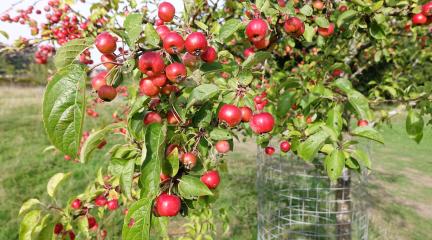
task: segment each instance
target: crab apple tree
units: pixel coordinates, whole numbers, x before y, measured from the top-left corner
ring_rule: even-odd
[[[55,190],[72,174],[59,172],[49,180],[47,189],[52,201],[46,204],[35,198],[24,203],[20,212],[22,219],[21,236],[26,239],[51,239],[54,235],[61,239],[98,239],[108,237],[135,240],[155,239],[154,232],[167,237],[170,217],[187,217],[199,209],[210,209],[222,188],[224,172],[230,160],[226,155],[232,148],[237,136],[253,137],[266,154],[293,154],[306,161],[322,160],[331,181],[338,180],[344,168],[356,172],[371,168],[371,163],[358,138],[380,143],[384,140],[376,126],[389,122],[396,113],[407,112],[406,127],[408,136],[418,142],[422,139],[425,121],[432,112],[431,95],[431,60],[432,3],[427,1],[272,1],[268,0],[238,1],[227,0],[218,5],[200,1],[186,1],[181,12],[168,2],[148,1],[143,5],[130,1],[103,1],[90,6],[90,16],[83,16],[69,1],[49,0],[44,9],[47,18],[38,23],[32,14],[41,14],[41,9],[21,9],[15,17],[11,12],[0,16],[0,20],[9,23],[21,22],[29,26],[34,38],[17,40],[16,48],[38,46],[34,61],[43,64],[52,59],[57,69],[46,87],[43,103],[43,118],[46,132],[53,146],[70,160],[74,159],[85,167],[87,162],[101,160],[92,158],[93,151],[106,151],[108,160],[82,194],[68,196],[69,201],[61,203]],[[112,118],[102,119],[96,130],[84,129],[84,116],[98,117],[95,105],[114,107]],[[106,221],[122,217],[122,233],[110,232]],[[91,50],[100,52],[101,60],[92,59]],[[110,139],[115,137],[119,139],[115,145]]]

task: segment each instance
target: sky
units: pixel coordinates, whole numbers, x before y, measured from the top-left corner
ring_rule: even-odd
[[[10,44],[21,36],[31,38],[30,31],[29,27],[26,25],[22,25],[18,23],[8,23],[0,22],[0,29],[8,33],[9,35],[9,40],[0,34],[0,42]],[[76,1],[79,2],[73,6],[74,9],[79,11],[85,15],[88,15],[91,3],[98,2],[98,0],[86,0],[87,3],[81,3],[80,1]],[[12,5],[15,3],[20,2],[20,0],[0,0],[0,15],[3,15],[10,7]],[[14,7],[14,9],[10,11],[10,16],[15,16],[16,10],[22,8],[24,8],[32,4],[38,0],[23,0],[22,3]],[[40,15],[33,14],[32,16],[38,16],[38,20],[44,18],[44,14],[43,7],[47,4],[48,0],[41,0],[35,5],[35,9],[39,9],[42,10],[42,14]],[[170,2],[176,7],[176,15],[179,15],[183,8],[183,0],[164,0]]]

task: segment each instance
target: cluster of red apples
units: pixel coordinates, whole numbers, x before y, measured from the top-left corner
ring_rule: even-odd
[[[422,6],[421,10],[422,10],[421,12],[413,15],[412,17],[412,21],[413,25],[424,25],[432,23],[432,1],[430,1]]]

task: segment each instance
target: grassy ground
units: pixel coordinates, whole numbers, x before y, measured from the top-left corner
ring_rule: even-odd
[[[93,179],[98,166],[103,165],[104,158],[99,151],[100,161],[93,161],[85,166],[64,161],[63,156],[55,152],[43,153],[43,149],[49,144],[42,126],[41,117],[41,101],[43,88],[20,88],[0,87],[2,93],[0,97],[0,167],[2,171],[0,178],[0,239],[17,239],[18,220],[16,216],[22,202],[31,197],[40,196],[46,197],[46,182],[56,172],[73,172],[72,179],[65,185],[63,190],[71,195],[78,192],[89,180]],[[400,239],[413,240],[431,239],[432,229],[432,156],[432,132],[428,130],[422,143],[418,145],[408,139],[404,131],[402,122],[398,120],[392,129],[387,127],[383,129],[386,145],[382,146],[375,145],[372,147],[374,162],[374,171],[370,178],[370,197],[372,205],[370,221],[371,239],[396,240]],[[221,197],[216,204],[229,210],[230,230],[227,236],[220,236],[216,239],[256,239],[256,200],[255,177],[256,171],[255,144],[240,144],[236,152],[228,155],[228,162],[231,172],[223,174]]]

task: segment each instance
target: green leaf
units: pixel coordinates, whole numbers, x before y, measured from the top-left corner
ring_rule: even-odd
[[[291,92],[286,92],[279,96],[277,106],[277,113],[278,117],[283,117],[288,113],[292,106],[294,100],[293,97],[293,93]]]
[[[219,89],[216,85],[212,84],[202,84],[192,90],[191,94],[189,97],[188,102],[186,108],[188,108],[196,104],[201,104],[206,101],[209,100],[215,96],[216,96],[219,91]]]
[[[71,65],[60,70],[48,84],[44,95],[43,104],[43,116],[44,126],[50,140],[54,146],[66,154],[76,158],[82,135],[82,130],[85,108],[85,83],[87,76],[82,65]]]
[[[135,166],[135,160],[134,158],[130,159],[119,159],[115,158],[117,159],[112,159],[109,168],[111,172],[112,173],[120,178],[120,185],[122,190],[130,200],[131,198],[131,193],[132,183]]]
[[[376,21],[372,21],[372,22],[369,28],[370,35],[374,38],[378,40],[382,40],[386,38],[386,33],[382,24],[378,24]]]
[[[80,156],[80,162],[85,163],[90,158],[91,154],[106,137],[108,134],[112,133],[114,129],[123,128],[125,124],[122,122],[118,122],[120,123],[114,123],[104,127],[104,128],[91,134],[88,138],[84,143],[81,149]]]
[[[270,1],[268,0],[256,0],[256,4],[255,4],[257,8],[260,12],[264,12],[268,9],[270,5]]]
[[[122,239],[139,240],[150,240],[151,213],[153,205],[152,199],[148,198],[143,198],[132,204],[128,210],[128,213],[124,219],[122,231]]]
[[[326,125],[334,130],[335,130],[339,135],[341,131],[343,126],[342,114],[341,107],[340,105],[336,105],[336,106],[329,110],[327,114],[327,118]]]
[[[156,124],[149,124],[145,133],[145,143],[147,151],[146,158],[144,162],[141,170],[140,185],[143,186],[141,190],[141,197],[151,199],[155,197],[159,191],[160,176],[161,170],[161,166],[164,156],[166,132],[166,125]]]
[[[245,86],[249,85],[252,81],[253,80],[253,76],[251,72],[252,71],[246,70],[242,71],[241,71],[238,76],[239,80],[239,82],[240,84]]]
[[[337,27],[339,27],[346,23],[351,19],[357,15],[357,12],[354,10],[348,10],[339,15],[339,16],[336,23],[337,25]]]
[[[328,132],[323,131],[319,131],[311,136],[299,145],[297,150],[300,157],[307,161],[311,161],[316,155],[321,147],[322,147],[329,136]]]
[[[145,39],[147,44],[157,47],[159,45],[160,39],[159,35],[158,34],[152,24],[148,23],[147,23],[144,30],[145,34]]]
[[[56,190],[60,183],[68,178],[71,174],[71,173],[58,173],[51,177],[47,185],[47,189],[48,195],[54,198],[56,191]]]
[[[351,157],[355,159],[360,163],[361,163],[369,169],[371,169],[371,161],[368,154],[364,151],[360,149],[356,149],[355,151],[351,153]]]
[[[169,239],[168,231],[169,227],[168,228],[169,221],[169,217],[152,217],[151,220],[151,228],[160,235],[164,239]]]
[[[76,221],[78,229],[79,235],[79,236],[83,238],[80,239],[89,239],[90,236],[89,231],[88,219],[87,216],[79,216]]]
[[[178,189],[180,194],[183,198],[190,199],[195,198],[200,196],[213,195],[213,194],[205,184],[201,182],[199,177],[195,177],[190,175],[184,175],[180,180],[180,184],[179,182]]]
[[[354,129],[351,133],[356,136],[362,137],[376,141],[383,144],[384,142],[384,140],[381,134],[377,130],[370,126],[364,126],[362,127],[358,127]]]
[[[229,38],[231,36],[242,27],[243,23],[238,19],[230,19],[223,24],[220,29],[218,39],[222,42]]]
[[[128,129],[128,132],[136,139],[140,141],[143,137],[142,133],[144,126],[143,120],[145,116],[146,112],[146,104],[150,99],[146,96],[140,96],[135,99],[135,100],[132,105],[131,109],[128,115],[127,125]]]
[[[217,62],[212,62],[214,63],[203,63],[200,68],[200,72],[201,71],[205,74],[216,72],[222,71],[223,69],[223,67],[221,63]]]
[[[200,21],[196,20],[195,19],[195,24],[201,29],[205,31],[209,30],[208,29],[208,26],[204,23]]]
[[[19,240],[32,240],[31,235],[34,228],[36,227],[40,220],[41,211],[39,210],[32,210],[26,214],[20,224],[19,236]]]
[[[88,48],[94,43],[94,39],[92,38],[81,38],[77,39],[74,39],[70,41],[69,41],[58,49],[56,54],[54,58],[54,63],[57,69],[59,69],[71,64],[84,50]]]
[[[210,138],[214,140],[228,140],[233,138],[231,132],[225,129],[219,128],[214,128],[210,133]]]
[[[342,174],[343,169],[345,165],[345,157],[343,151],[339,150],[334,150],[332,153],[325,158],[325,167],[328,175],[331,180],[334,181],[338,179]]]
[[[300,9],[300,13],[301,13],[306,16],[311,16],[313,13],[313,8],[309,5],[305,5]]]
[[[407,116],[406,123],[406,130],[410,138],[414,140],[418,143],[420,142],[423,136],[424,121],[422,116],[416,111],[410,109]]]
[[[324,28],[328,28],[330,23],[329,22],[327,19],[327,18],[320,16],[319,16],[315,18],[315,22],[319,27]]]
[[[2,30],[0,30],[0,35],[4,36],[6,39],[9,39],[9,37],[8,33]]]
[[[19,212],[18,216],[22,216],[23,214],[28,212],[30,210],[36,206],[40,206],[41,204],[41,202],[37,199],[29,199],[22,205],[19,211]]]
[[[363,119],[369,120],[373,119],[373,114],[369,107],[369,102],[367,98],[362,94],[358,91],[352,90],[347,93],[348,100],[352,106],[353,106],[357,113],[360,118]]]
[[[243,62],[242,67],[245,68],[251,68],[260,63],[262,63],[266,60],[271,58],[271,53],[266,51],[262,52],[263,51],[260,51],[253,54],[250,56]]]
[[[305,30],[303,34],[304,37],[307,42],[312,42],[314,35],[315,37],[315,33],[316,33],[314,28],[308,24],[305,24]]]
[[[124,27],[128,36],[128,38],[130,42],[130,47],[134,46],[135,43],[139,38],[143,29],[142,26],[143,15],[139,13],[130,13],[126,18],[124,22]]]
[[[175,176],[177,173],[179,169],[179,153],[177,148],[173,149],[175,150],[172,150],[163,162],[162,168],[162,172],[169,175],[170,176]]]

